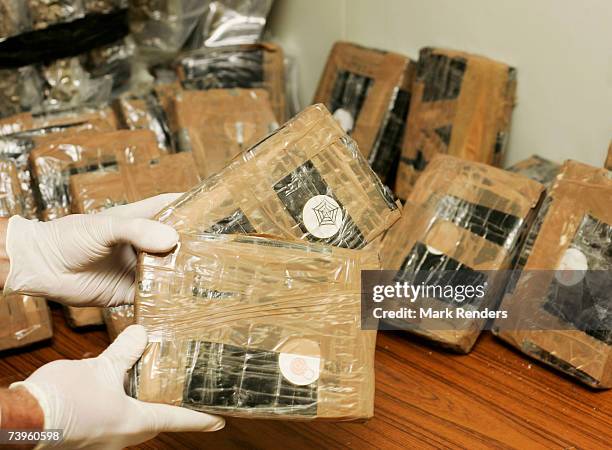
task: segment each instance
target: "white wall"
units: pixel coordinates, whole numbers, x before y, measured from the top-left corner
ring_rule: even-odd
[[[270,23],[273,38],[284,45],[287,52],[296,56],[299,63],[300,93],[303,104],[308,104],[311,100],[328,53],[334,40],[344,39],[368,46],[400,52],[415,58],[422,46],[440,46],[475,52],[510,64],[518,69],[518,102],[514,112],[507,162],[512,163],[535,153],[559,161],[572,158],[601,167],[612,135],[612,0],[604,0],[314,0],[276,0]]]

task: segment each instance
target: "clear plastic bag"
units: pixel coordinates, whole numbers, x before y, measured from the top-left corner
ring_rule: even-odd
[[[85,15],[85,11],[82,0],[25,0],[28,6],[29,12],[32,22],[33,29],[40,30],[59,23],[68,22],[81,18]]]
[[[0,117],[7,117],[21,112],[28,111],[41,103],[42,97],[41,91],[42,87],[42,81],[37,70],[34,66],[26,66],[16,69],[0,69]]]
[[[22,0],[0,0],[0,42],[8,37],[29,31],[31,28],[31,22],[26,3]]]

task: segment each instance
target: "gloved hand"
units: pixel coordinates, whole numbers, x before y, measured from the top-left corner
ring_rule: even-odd
[[[108,209],[98,214],[74,214],[46,223],[15,216],[9,220],[6,241],[6,249],[10,262],[10,271],[5,284],[5,293],[18,293],[51,298],[70,306],[115,306],[133,302],[135,291],[135,277],[136,255],[134,249],[155,253],[170,251],[175,245],[179,237],[173,228],[149,219],[182,194],[164,194],[138,202]]]
[[[144,326],[132,325],[124,330],[102,354],[96,358],[72,361],[62,360],[52,362],[35,371],[27,380],[10,385],[10,390],[25,388],[38,402],[44,413],[44,430],[62,429],[64,440],[58,448],[87,448],[118,449],[141,443],[154,437],[160,432],[173,431],[215,431],[223,428],[225,423],[223,418],[169,405],[141,402],[126,395],[123,384],[126,372],[140,357],[148,340]]]

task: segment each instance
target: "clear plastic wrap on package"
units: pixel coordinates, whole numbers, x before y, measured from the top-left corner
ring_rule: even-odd
[[[85,15],[85,9],[83,4],[83,0],[24,0],[27,5],[32,22],[32,27],[36,30],[43,29],[55,24],[72,21],[81,18]]]
[[[34,66],[27,66],[15,69],[0,69],[0,118],[6,117],[30,110],[39,105],[43,97],[41,92],[42,86],[42,80],[37,70]]]
[[[120,165],[148,161],[158,158],[160,154],[154,134],[147,130],[121,130],[109,132],[100,132],[92,131],[76,133],[65,133],[47,138],[30,153],[30,164],[34,181],[35,192],[38,197],[39,215],[42,220],[51,220],[69,214],[71,201],[69,189],[70,176],[79,173],[102,171],[117,172]]]
[[[158,218],[181,231],[215,232],[219,233],[252,232],[290,239],[299,239],[347,248],[362,248],[373,242],[399,218],[400,212],[391,192],[377,178],[355,144],[346,134],[323,105],[314,105],[307,108],[276,131],[233,160],[227,167],[186,194],[161,212]]]
[[[609,171],[568,160],[562,167],[545,200],[532,231],[533,235],[521,253],[519,279],[508,285],[501,307],[514,319],[509,323],[495,322],[493,330],[498,336],[527,354],[596,388],[612,388],[612,210],[609,205],[612,200],[612,178]]]
[[[103,309],[103,318],[111,341],[114,341],[117,336],[126,328],[130,325],[134,323],[134,305],[122,305],[120,306],[112,307]]]
[[[12,294],[6,296],[2,294],[0,297],[0,321],[3,325],[0,329],[0,351],[10,349],[22,347],[37,342],[51,338],[53,333],[50,312],[46,302],[43,298]]]
[[[466,304],[445,298],[419,298],[419,307],[437,310],[460,307],[473,311],[496,308],[501,297],[510,269],[536,213],[544,187],[533,180],[483,164],[475,163],[444,155],[437,155],[432,160],[417,182],[407,201],[401,218],[384,237],[381,255],[383,269],[398,270],[397,281],[415,284],[419,271],[429,271],[429,285],[436,276],[446,277],[449,271],[458,271],[458,275],[470,280],[477,280],[486,287],[485,295]],[[470,351],[485,324],[486,319],[462,318],[424,318],[409,330],[451,349],[466,353]]]
[[[281,47],[272,43],[256,44],[202,49],[182,55],[176,62],[179,76],[183,88],[200,90],[230,88],[261,88],[266,90],[278,121],[283,123],[287,117],[284,53]]]
[[[202,179],[215,174],[225,167],[235,156],[263,138],[278,127],[278,123],[271,108],[267,92],[260,89],[213,89],[205,91],[184,91],[175,97],[171,107],[170,124],[174,123],[177,129],[175,149],[181,152],[192,152]]]
[[[373,367],[376,332],[360,330],[360,270],[379,268],[376,251],[355,251],[303,242],[293,242],[254,236],[195,234],[182,234],[177,252],[161,267],[156,259],[145,255],[141,260],[136,303],[136,321],[148,329],[149,343],[132,377],[132,395],[141,400],[174,404],[193,409],[243,417],[307,420],[318,418],[341,420],[371,418],[373,411],[374,379]]]
[[[265,27],[268,14],[273,4],[273,0],[206,0],[202,2],[206,7],[201,16],[187,44],[188,48],[215,47],[220,47],[255,43],[259,41]]]
[[[108,76],[112,78],[112,90],[111,95],[114,97],[127,90],[130,86],[132,71],[132,60],[135,54],[135,46],[132,38],[125,38],[115,42],[93,49],[88,52],[85,66],[87,70],[94,79],[99,79],[103,77]]]

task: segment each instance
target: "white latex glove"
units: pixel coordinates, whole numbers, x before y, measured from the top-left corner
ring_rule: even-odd
[[[38,402],[44,414],[44,430],[62,429],[64,439],[58,448],[83,448],[118,449],[141,443],[154,437],[160,432],[195,431],[215,431],[223,428],[225,423],[223,418],[169,405],[142,402],[126,395],[124,388],[124,379],[126,372],[140,357],[147,342],[147,335],[143,326],[133,325],[125,329],[105,351],[96,358],[72,361],[60,360],[49,363],[37,370],[26,381],[12,384],[9,389],[25,388]]]
[[[156,253],[170,251],[176,244],[179,237],[173,228],[149,219],[182,194],[164,194],[131,204],[110,208],[98,214],[75,214],[48,222],[31,221],[15,215],[9,220],[6,241],[6,249],[10,262],[10,271],[5,284],[5,293],[12,292],[50,298],[71,306],[114,306],[133,302],[135,291],[135,268],[137,259],[134,249]]]

